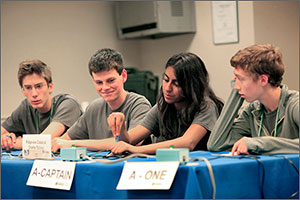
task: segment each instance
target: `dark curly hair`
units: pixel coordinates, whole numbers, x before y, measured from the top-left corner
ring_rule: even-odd
[[[90,75],[92,76],[92,72],[94,72],[95,73],[113,69],[117,69],[116,70],[119,74],[119,76],[122,72],[124,68],[123,64],[123,60],[122,55],[118,52],[112,49],[106,48],[99,50],[91,56],[88,66]]]

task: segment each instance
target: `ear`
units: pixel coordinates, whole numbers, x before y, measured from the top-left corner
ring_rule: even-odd
[[[49,94],[51,94],[53,90],[53,82],[52,82],[48,84],[49,92]]]
[[[259,76],[259,78],[261,82],[262,86],[266,86],[268,83],[268,79],[269,79],[267,75],[263,74]]]
[[[27,97],[26,96],[26,94],[23,88],[22,89],[21,87],[23,96]]]
[[[125,83],[127,80],[127,71],[124,69],[123,68],[122,74],[121,74],[123,79],[123,83]]]

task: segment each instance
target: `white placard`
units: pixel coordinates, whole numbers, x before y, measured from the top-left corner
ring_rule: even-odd
[[[119,182],[117,186],[117,190],[123,190],[155,189],[168,190],[171,186],[177,171],[180,162],[175,162],[125,162],[121,176]]]
[[[25,134],[23,135],[22,144],[22,154],[24,158],[29,159],[51,159],[51,135],[41,134]]]
[[[228,152],[230,153],[216,154],[211,154],[212,156],[236,156],[237,154],[237,152],[233,152],[235,153],[232,155],[232,152]]]
[[[76,163],[72,162],[55,161],[35,160],[32,167],[30,174],[27,181],[26,185],[42,187],[49,188],[66,190],[70,190],[72,183],[75,171],[75,167]]]
[[[214,43],[216,44],[231,43],[237,42],[239,41],[238,30],[238,16],[237,1],[212,1],[211,3],[212,11],[212,15],[213,35]]]

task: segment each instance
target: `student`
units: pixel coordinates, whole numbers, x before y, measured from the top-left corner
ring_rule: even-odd
[[[107,117],[113,112],[120,112],[124,114],[126,123],[129,130],[138,125],[144,117],[146,113],[150,110],[151,106],[150,102],[143,96],[132,92],[125,91],[124,84],[127,79],[127,73],[123,65],[123,60],[120,53],[111,49],[106,48],[97,51],[91,58],[89,62],[89,71],[98,94],[102,97],[95,100],[88,106],[85,112],[79,120],[60,138],[55,138],[52,143],[52,151],[54,152],[63,147],[70,147],[74,145],[81,147],[86,147],[90,150],[103,150],[108,149],[116,142],[107,123]]]
[[[129,151],[133,153],[141,153],[154,154],[157,148],[168,148],[172,145],[176,148],[188,148],[191,150],[206,150],[207,141],[210,133],[221,111],[223,104],[216,96],[209,85],[209,80],[208,73],[202,60],[196,55],[192,53],[181,53],[171,57],[167,62],[163,76],[163,80],[157,103],[150,111],[140,125],[130,131],[126,131],[126,125],[123,113],[112,113],[107,120],[112,131],[115,136],[119,136],[121,141],[114,145],[111,149],[112,153],[119,154],[125,151]],[[152,134],[157,137],[157,143],[141,146],[133,146],[150,135]],[[116,117],[116,127],[114,123]]]
[[[82,113],[80,104],[72,97],[66,94],[59,94],[55,96],[51,95],[53,89],[53,85],[50,68],[46,64],[39,60],[28,60],[20,63],[18,73],[18,78],[19,84],[22,89],[22,93],[27,98],[21,102],[17,109],[12,112],[11,116],[4,121],[1,126],[1,147],[7,149],[22,149],[22,134],[50,134],[52,138],[60,136],[63,133],[79,118]]]
[[[284,73],[284,65],[282,59],[282,55],[278,48],[270,44],[254,45],[237,52],[231,59],[231,64],[234,68],[234,76],[235,84],[228,101],[226,103],[220,117],[217,122],[212,132],[208,142],[208,150],[213,151],[222,151],[232,148],[232,154],[267,154],[290,153],[299,153],[299,92],[290,90],[286,85],[281,85],[282,77]],[[235,119],[237,113],[243,101],[251,102],[243,111],[237,119]]]

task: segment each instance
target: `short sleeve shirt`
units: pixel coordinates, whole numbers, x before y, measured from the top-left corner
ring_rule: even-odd
[[[150,110],[151,106],[150,102],[143,96],[132,92],[128,92],[125,100],[123,104],[116,110],[112,110],[107,103],[103,98],[99,98],[95,100],[89,105],[84,113],[80,118],[67,132],[68,136],[72,139],[101,139],[113,137],[113,135],[108,125],[107,120],[108,116],[113,112],[122,112],[125,116],[125,124],[128,131],[141,123],[146,113]]]
[[[42,132],[51,123],[50,118],[50,111],[46,113],[37,113],[37,109],[34,109],[25,98],[21,103],[16,110],[14,110],[10,116],[1,124],[8,132],[12,132],[19,136],[25,134],[35,134]],[[77,119],[81,116],[82,112],[81,106],[75,98],[68,94],[59,94],[53,97],[54,104],[52,118],[52,122],[59,122],[65,125],[67,129],[73,125]],[[39,132],[37,128],[37,124],[39,124]]]
[[[209,135],[219,115],[218,113],[219,113],[216,105],[213,101],[209,101],[208,106],[199,112],[194,115],[194,118],[191,124],[197,124],[203,126],[206,130],[207,128],[207,133],[204,138],[201,139],[198,144],[194,150],[207,150],[207,143]],[[149,112],[143,121],[141,125],[148,129],[157,139],[156,142],[160,142],[168,140],[162,136],[160,132],[160,127],[162,126],[157,105],[155,105]],[[183,135],[188,128],[190,126],[188,126],[181,129],[178,129],[178,133],[176,133],[179,137]],[[179,122],[177,121],[178,122],[174,122],[174,126],[178,126]]]

